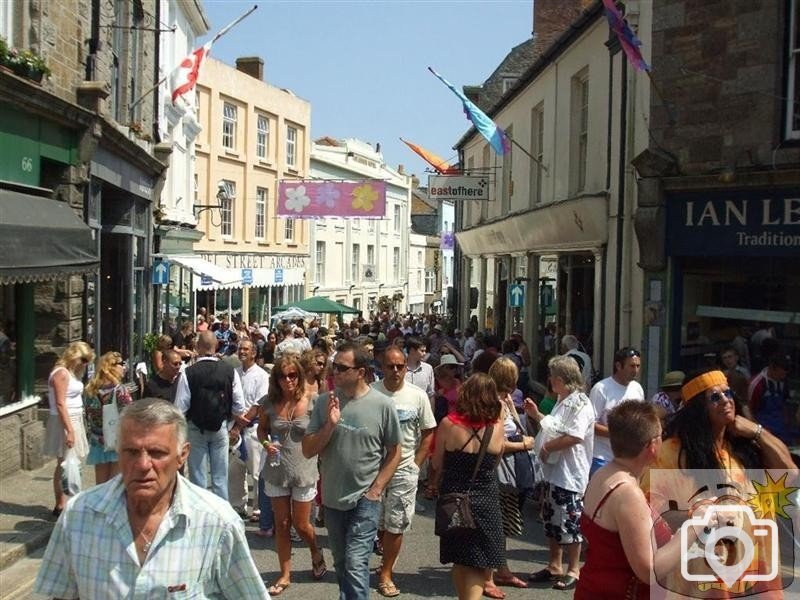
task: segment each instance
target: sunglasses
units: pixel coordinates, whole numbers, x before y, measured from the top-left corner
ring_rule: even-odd
[[[624,358],[636,357],[640,357],[641,355],[639,351],[635,349],[631,348],[630,349],[624,350],[620,353],[620,356]]]
[[[277,375],[278,379],[295,380],[299,379],[299,374],[295,372],[296,373],[285,373]]]
[[[713,404],[717,404],[723,400],[723,397],[733,401],[734,396],[733,391],[729,388],[722,392],[714,391],[709,397],[709,401]]]
[[[325,362],[318,362],[317,361],[316,366],[323,368],[327,365],[326,364]]]
[[[342,364],[333,362],[333,368],[335,372],[342,373],[347,372],[347,371],[358,368],[359,367],[353,366],[344,365]]]
[[[398,371],[402,370],[406,368],[406,364],[388,364],[386,365],[385,366],[386,370]]]
[[[123,361],[117,361],[113,364],[116,366],[125,366],[125,362]]]

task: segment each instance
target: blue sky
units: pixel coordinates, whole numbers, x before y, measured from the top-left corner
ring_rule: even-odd
[[[265,60],[265,79],[270,84],[287,89],[312,103],[312,135],[314,139],[327,135],[338,138],[355,137],[373,143],[380,142],[385,161],[392,166],[405,165],[407,173],[416,173],[427,185],[426,164],[398,140],[400,136],[444,157],[456,160],[452,147],[469,126],[458,99],[426,69],[430,65],[457,86],[483,83],[512,47],[529,38],[532,25],[532,0],[447,1],[443,0],[325,1],[270,1],[202,0],[213,34],[256,3],[259,8],[213,46],[212,56],[233,66],[238,56],[259,55]]]

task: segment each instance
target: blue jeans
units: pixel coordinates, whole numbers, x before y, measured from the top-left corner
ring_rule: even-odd
[[[258,504],[260,513],[259,522],[259,528],[265,531],[274,527],[274,515],[271,504],[270,498],[266,495],[264,487],[264,480],[263,476],[259,475],[257,492]]]
[[[208,431],[201,432],[197,426],[189,421],[187,438],[191,445],[191,449],[188,459],[188,473],[190,481],[204,489],[208,489],[207,480],[207,473],[210,466],[211,480],[211,492],[228,501],[228,462],[229,450],[228,433],[224,423],[218,432]]]
[[[327,528],[330,548],[333,556],[335,570],[340,592],[339,600],[369,600],[370,595],[369,578],[369,560],[373,550],[373,543],[376,535],[381,507],[381,503],[369,500],[362,495],[355,508],[343,511],[324,506],[325,524]]]

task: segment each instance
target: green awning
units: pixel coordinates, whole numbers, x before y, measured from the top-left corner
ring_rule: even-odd
[[[315,296],[273,308],[273,312],[283,311],[293,307],[297,307],[309,312],[318,313],[347,314],[357,314],[362,310],[350,307],[321,296]]]
[[[11,189],[0,189],[0,284],[25,283],[48,280],[95,271],[99,264],[93,231],[86,225],[67,203]]]

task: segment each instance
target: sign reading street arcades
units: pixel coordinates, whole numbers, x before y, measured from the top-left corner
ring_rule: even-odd
[[[677,256],[798,256],[800,252],[800,193],[769,190],[760,191],[684,194],[667,197],[667,247],[669,254]]]
[[[453,201],[476,200],[489,200],[489,176],[464,176],[430,175],[428,182],[428,193],[430,198],[434,200],[448,200]]]

